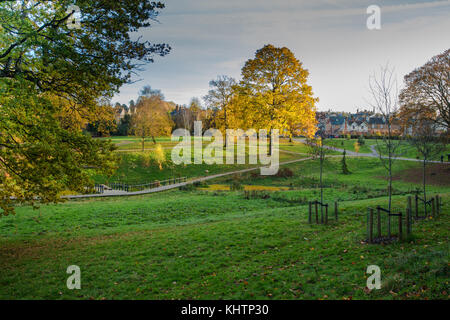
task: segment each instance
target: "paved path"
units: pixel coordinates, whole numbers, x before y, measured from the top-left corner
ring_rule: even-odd
[[[200,182],[217,178],[229,175],[244,173],[256,170],[258,170],[263,167],[254,167],[251,168],[212,175],[193,179],[186,182],[179,183],[150,189],[141,191],[131,192],[112,190],[105,191],[103,194],[74,195],[64,196],[61,198],[70,199],[93,198],[104,197],[125,196],[140,195],[159,192],[177,188],[183,186],[197,182]],[[298,159],[282,162],[281,161],[280,166],[282,165],[294,163],[309,160],[313,158],[309,157],[308,158]]]
[[[104,197],[125,196],[140,195],[159,192],[173,189],[190,184],[209,180],[229,175],[244,173],[260,169],[262,167],[255,167],[251,168],[212,175],[193,179],[185,182],[164,186],[141,191],[131,192],[112,190],[107,190],[102,194],[77,195],[63,196],[62,198],[70,199],[91,198]],[[346,151],[348,156],[355,157],[366,157],[379,158],[379,154],[375,151],[375,145],[370,146],[372,153],[358,153],[351,151]],[[306,158],[298,159],[282,162],[281,162],[279,166],[313,159],[311,156]],[[397,157],[393,159],[407,161],[422,162],[422,160],[409,158]],[[344,149],[328,146],[324,146],[325,148],[342,153]],[[305,153],[302,153],[278,149],[278,151],[292,154],[305,155]],[[297,138],[293,141],[305,143],[305,139],[299,139]],[[442,163],[439,161],[427,161],[427,163]],[[331,155],[328,157],[341,157],[341,155]],[[387,156],[382,156],[381,158],[387,159]],[[443,163],[450,164],[450,162],[445,162]]]
[[[373,153],[359,153],[352,151],[345,150],[347,155],[349,156],[360,157],[369,157],[380,158],[380,156],[376,150],[375,145],[371,145],[370,148],[372,152]],[[419,162],[423,162],[423,160],[419,159],[400,157],[394,157],[391,159],[398,160],[408,161]],[[340,152],[344,152],[344,149],[342,149],[330,146],[324,146],[324,148],[335,151]],[[439,163],[450,164],[450,162],[444,162],[432,160],[428,160],[425,162],[430,163]],[[306,143],[305,139],[292,139],[298,142],[305,143]],[[386,159],[388,159],[388,156],[381,156],[381,158]],[[338,156],[342,156],[340,155],[334,155],[334,157]]]

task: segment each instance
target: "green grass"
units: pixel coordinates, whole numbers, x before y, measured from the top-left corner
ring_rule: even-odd
[[[355,142],[359,141],[356,139],[332,138],[334,139],[329,139],[325,140],[325,145],[332,146],[337,148],[355,152]],[[360,145],[359,153],[371,153],[370,145],[376,143],[376,141],[374,140],[368,139],[363,140],[365,141],[364,145]]]
[[[118,167],[114,174],[109,177],[102,175],[91,174],[93,179],[96,183],[106,183],[115,181],[119,181],[130,184],[135,184],[148,183],[157,180],[164,180],[179,177],[187,177],[189,178],[207,176],[219,173],[245,169],[261,165],[249,164],[248,157],[248,145],[246,149],[246,164],[237,164],[236,159],[234,164],[225,164],[226,160],[226,152],[224,149],[224,164],[214,164],[210,165],[203,162],[202,164],[194,164],[194,155],[192,150],[192,164],[182,165],[175,165],[171,160],[171,148],[162,143],[160,144],[164,147],[165,159],[161,170],[155,158],[155,152],[151,151],[117,152],[118,162]],[[279,152],[279,162],[303,158],[306,156],[291,153]],[[150,160],[147,164],[144,158],[149,157]],[[203,143],[203,148],[207,147],[207,143]]]
[[[75,201],[33,209],[26,206],[17,208],[17,215],[0,218],[0,299],[284,299],[448,299],[450,187],[430,187],[430,193],[439,192],[443,197],[444,205],[440,218],[422,221],[414,225],[414,236],[410,241],[383,246],[364,244],[366,207],[385,204],[386,199],[380,191],[386,184],[382,177],[383,171],[375,159],[349,158],[349,166],[353,173],[347,176],[339,173],[338,160],[330,158],[326,166],[326,201],[340,200],[341,213],[339,221],[328,226],[307,224],[307,200],[318,196],[316,161],[307,161],[289,166],[295,174],[290,178],[242,175],[241,183],[292,186],[292,190],[271,193],[268,199],[245,199],[241,192],[173,191],[145,196]],[[365,292],[367,266],[372,264],[381,266],[383,289]],[[394,207],[405,208],[407,195],[416,185],[395,181]],[[74,264],[81,267],[81,290],[68,290],[66,268]],[[419,164],[399,161],[397,171]],[[210,183],[232,182],[223,177]]]
[[[411,143],[405,141],[400,144],[395,153],[400,157],[410,158],[415,159],[423,159],[423,157]],[[444,161],[448,161],[447,154],[450,154],[450,145],[447,145],[446,149],[438,154],[433,155],[430,160],[434,160],[438,161],[442,160],[440,159],[441,155],[444,155]],[[387,155],[387,149],[385,145],[384,145],[382,141],[380,141],[380,146],[379,148],[381,148],[382,154]],[[377,146],[376,150],[378,150]]]

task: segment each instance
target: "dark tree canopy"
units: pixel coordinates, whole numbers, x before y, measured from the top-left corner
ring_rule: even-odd
[[[134,0],[26,1],[10,1],[0,0],[0,209],[5,213],[12,211],[11,201],[31,202],[38,198],[42,203],[60,201],[59,192],[66,190],[85,191],[85,187],[90,183],[89,175],[84,168],[93,166],[109,173],[114,166],[113,147],[109,142],[94,140],[82,133],[82,128],[124,83],[129,82],[133,72],[145,63],[152,62],[155,55],[165,56],[171,50],[167,44],[156,44],[141,40],[135,33],[141,29],[150,26],[164,6],[161,2]],[[74,17],[80,19],[80,28],[70,28],[69,24]],[[73,10],[68,10],[73,4],[80,8],[80,16]]]

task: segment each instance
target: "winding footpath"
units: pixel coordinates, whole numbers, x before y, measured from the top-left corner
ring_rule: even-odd
[[[347,156],[358,157],[365,157],[380,158],[387,159],[390,157],[386,156],[380,156],[378,152],[375,150],[376,146],[374,145],[370,145],[371,153],[358,153],[353,151],[345,150]],[[402,157],[394,157],[391,159],[398,160],[408,161],[419,162],[423,162],[423,160],[419,159],[408,158]],[[330,146],[324,146],[324,148],[338,152],[344,152],[344,149],[334,147]],[[437,163],[450,164],[450,162],[443,162],[432,160],[428,160],[425,162],[430,163]],[[293,139],[294,141],[302,143],[306,143],[305,139]],[[330,157],[338,157],[342,155],[340,155],[330,155]]]
[[[244,173],[258,170],[264,166],[256,167],[222,173],[203,177],[195,178],[185,182],[170,185],[162,186],[142,191],[130,192],[114,190],[105,190],[105,192],[101,194],[74,195],[64,196],[61,198],[70,199],[93,198],[105,197],[126,196],[141,195],[165,191],[177,188],[198,182],[201,182],[225,176]],[[375,145],[370,145],[371,153],[359,153],[346,150],[347,156],[354,157],[365,157],[380,158],[380,156],[375,149]],[[313,159],[313,157],[308,157],[306,158],[298,159],[282,162],[278,165],[283,165],[300,162]],[[422,160],[409,158],[396,157],[392,159],[407,161],[422,162]],[[330,146],[323,146],[327,149],[342,153],[345,150]],[[279,152],[282,152],[299,155],[306,155],[308,154],[278,149]],[[305,139],[297,139],[292,140],[302,143],[306,143]],[[430,160],[426,163],[442,163],[439,161],[432,161]],[[343,155],[329,155],[329,157],[340,157]],[[381,156],[381,158],[385,159],[389,158],[386,156]],[[443,162],[447,164],[450,164],[450,162]],[[125,151],[124,149],[119,151]]]
[[[95,198],[102,197],[128,196],[148,194],[165,191],[172,189],[178,188],[186,185],[209,180],[225,176],[243,173],[254,171],[266,166],[260,166],[256,167],[239,170],[212,175],[193,179],[185,182],[170,185],[162,186],[146,190],[141,191],[131,192],[112,190],[105,190],[105,192],[101,194],[72,195],[66,196],[62,196],[62,198],[69,199]],[[282,162],[280,162],[279,166],[294,163],[304,161],[312,159],[312,156],[307,158],[298,159]]]

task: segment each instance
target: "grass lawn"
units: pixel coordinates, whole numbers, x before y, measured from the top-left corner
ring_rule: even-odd
[[[263,177],[247,174],[235,179],[247,185],[290,187],[286,190],[269,192],[270,197],[246,199],[239,191],[201,190],[204,186],[189,191],[175,190],[158,194],[131,197],[73,201],[61,204],[44,206],[38,211],[26,206],[17,208],[17,215],[0,218],[0,299],[164,299],[418,299],[449,299],[449,254],[450,186],[431,186],[429,192],[442,194],[444,205],[440,218],[421,221],[413,225],[413,236],[409,241],[387,245],[369,245],[364,242],[366,228],[365,219],[368,206],[384,205],[386,201],[381,189],[386,187],[382,168],[375,164],[376,159],[348,158],[351,175],[342,175],[339,171],[339,159],[329,158],[325,168],[326,201],[340,200],[341,213],[339,221],[328,226],[307,224],[307,200],[318,196],[317,181],[317,164],[312,160],[288,166],[294,172],[292,177]],[[420,185],[399,180],[394,182],[394,207],[405,208],[407,194]],[[383,286],[382,290],[367,291],[365,270],[371,263],[381,267]],[[70,264],[81,267],[81,290],[68,290],[66,269]],[[420,164],[399,161],[395,173],[413,168]],[[209,182],[213,185],[232,183],[229,177]]]
[[[417,158],[422,159],[423,157],[418,153],[416,148],[408,141],[402,141],[396,152],[397,156],[402,157],[415,159]],[[355,151],[355,143],[359,140],[355,139],[335,138],[331,139],[327,139],[325,142],[326,145],[332,146],[337,148],[344,149],[351,151]],[[365,139],[365,145],[360,146],[359,153],[370,153],[372,152],[370,148],[371,145],[375,146],[377,151],[379,145],[383,155],[387,155],[386,147],[380,137],[377,144],[377,139]],[[445,150],[438,154],[433,156],[431,160],[435,160],[440,161],[440,156],[444,154],[444,161],[447,161],[447,154],[450,154],[450,145],[448,145]]]
[[[249,153],[248,146],[246,148],[246,164],[237,164],[236,159],[234,164],[215,164],[210,165],[205,163],[200,164],[176,165],[171,161],[171,156],[172,148],[176,143],[171,145],[162,141],[160,144],[164,149],[165,159],[160,168],[157,160],[155,156],[155,151],[149,150],[142,152],[138,150],[130,152],[117,152],[118,162],[118,167],[115,173],[110,177],[93,174],[92,177],[96,183],[106,183],[116,181],[132,184],[148,183],[157,180],[164,180],[179,177],[187,177],[189,178],[207,176],[223,172],[227,172],[249,168],[262,165],[249,164],[248,157]],[[304,158],[305,155],[283,152],[279,152],[279,159],[280,162]],[[226,162],[226,150],[224,150],[224,163]],[[204,149],[210,142],[203,142]],[[194,158],[193,149],[191,157],[193,163]],[[122,143],[123,139],[115,139]],[[235,156],[237,154],[235,146]],[[156,146],[152,143],[153,148]]]
[[[333,139],[329,139],[325,140],[325,145],[331,146],[342,149],[355,152],[355,143],[359,141],[356,139],[334,138]],[[375,144],[376,144],[376,140],[368,139],[364,139],[365,143],[364,145],[360,145],[359,152],[362,153],[371,153],[370,145]]]

